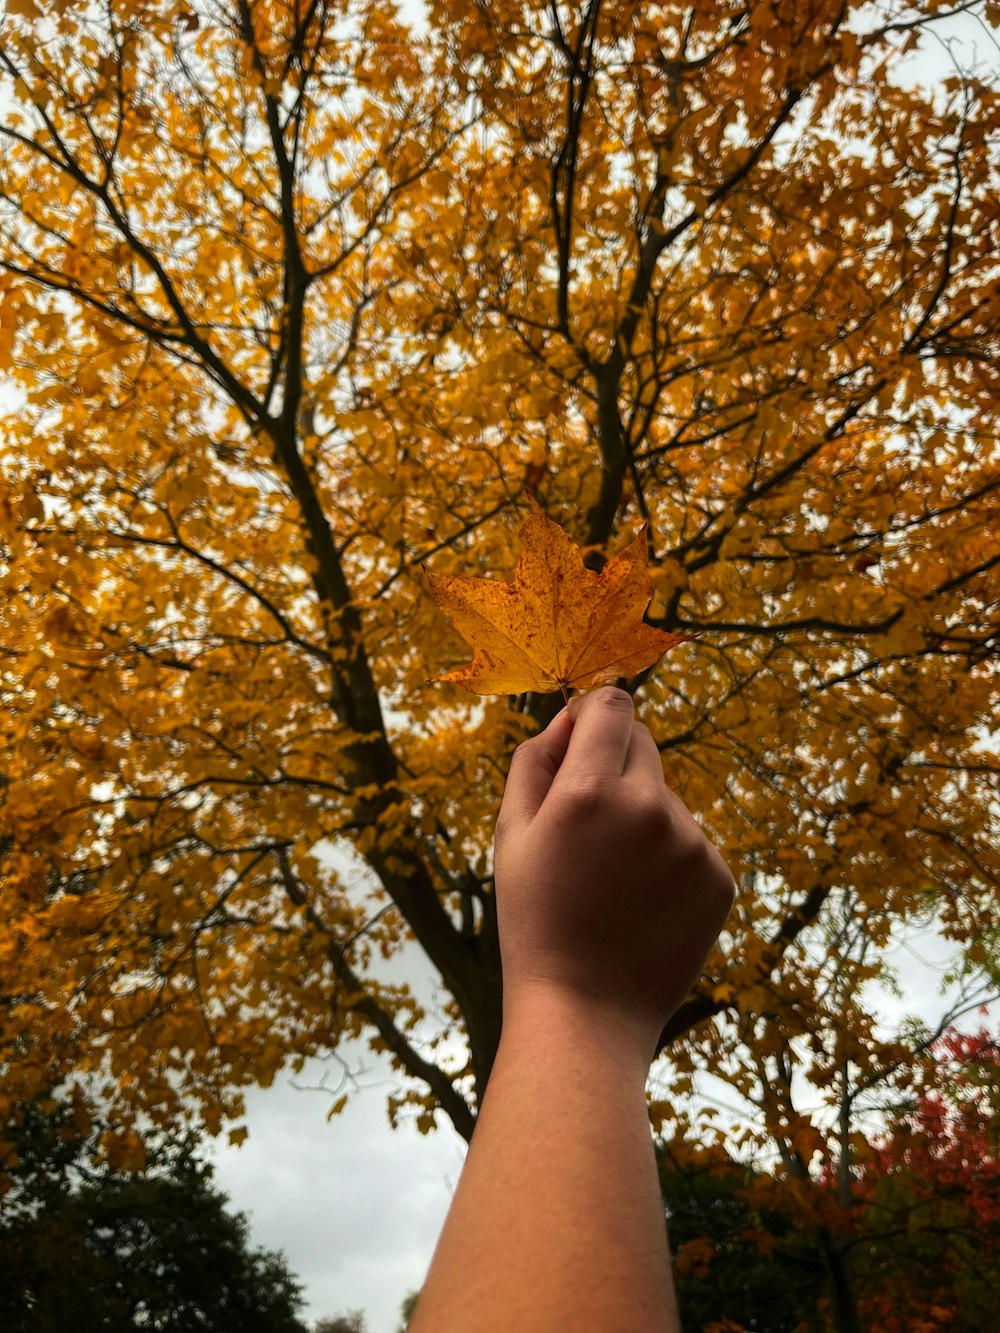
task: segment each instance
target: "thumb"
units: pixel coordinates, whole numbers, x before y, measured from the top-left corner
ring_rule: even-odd
[[[554,717],[545,730],[519,745],[514,754],[508,775],[498,824],[530,822],[540,807],[552,784],[566,753],[573,728],[573,720],[565,707]]]

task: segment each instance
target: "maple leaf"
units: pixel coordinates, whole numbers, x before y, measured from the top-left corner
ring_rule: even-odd
[[[666,633],[641,620],[653,592],[647,564],[644,523],[633,541],[598,573],[585,567],[581,550],[532,498],[530,512],[519,532],[520,552],[513,583],[486,578],[437,575],[425,570],[432,594],[474,652],[471,664],[433,679],[454,682],[476,694],[507,694],[587,688],[636,674],[655,663],[667,650],[693,636]]]

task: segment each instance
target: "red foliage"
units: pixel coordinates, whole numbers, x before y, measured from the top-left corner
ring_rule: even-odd
[[[933,1049],[937,1087],[927,1088],[910,1112],[872,1147],[871,1155],[858,1166],[854,1186],[856,1236],[854,1267],[862,1316],[866,1324],[889,1333],[921,1333],[986,1327],[1000,1279],[1000,1165],[997,1096],[1000,1085],[1000,1049],[997,1038],[983,1030],[972,1035],[949,1031]]]

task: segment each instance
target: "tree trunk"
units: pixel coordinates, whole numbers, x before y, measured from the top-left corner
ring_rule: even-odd
[[[818,1233],[820,1246],[829,1278],[834,1324],[837,1333],[865,1333],[857,1304],[850,1267],[844,1252],[826,1228],[819,1228]]]

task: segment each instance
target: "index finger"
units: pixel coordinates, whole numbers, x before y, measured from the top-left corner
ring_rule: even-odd
[[[569,711],[574,723],[568,747],[554,784],[563,785],[566,780],[582,776],[619,776],[624,772],[632,739],[634,712],[633,700],[628,693],[615,687],[603,687],[584,696],[578,696],[570,701]]]
[[[637,719],[633,724],[632,744],[629,750],[625,772],[626,777],[635,779],[641,784],[649,785],[653,788],[669,789],[663,767],[663,760],[659,749],[648,727]]]

